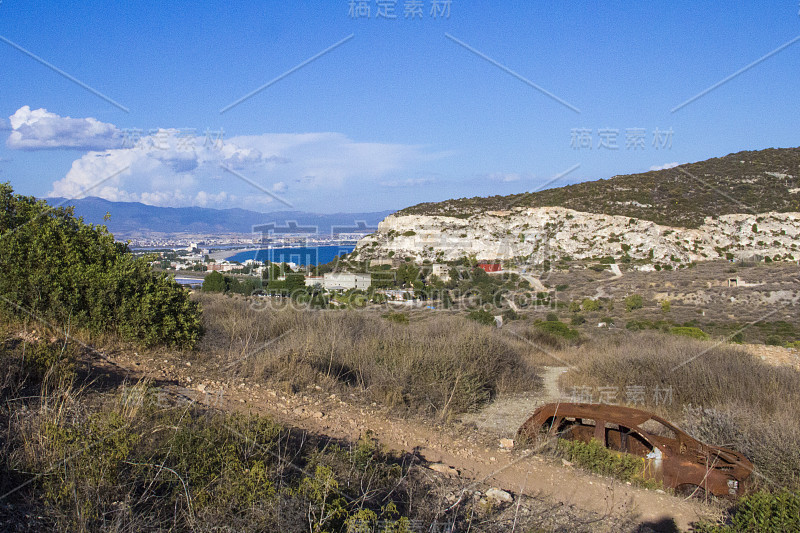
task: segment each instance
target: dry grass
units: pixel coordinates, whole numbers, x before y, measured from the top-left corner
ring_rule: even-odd
[[[246,299],[201,295],[208,334],[200,347],[200,355],[218,360],[221,367],[240,376],[279,384],[288,389],[298,390],[312,384],[328,389],[363,394],[366,399],[401,411],[435,415],[443,420],[454,414],[476,409],[500,393],[535,390],[539,385],[536,369],[528,355],[532,350],[523,340],[460,317],[436,314],[424,320],[403,324],[383,318],[376,313],[353,311],[309,311],[290,309],[257,309]]]
[[[513,522],[520,530],[593,531],[596,517],[573,510],[552,510],[547,502],[524,500],[536,510],[519,515],[518,506],[483,505],[470,497],[456,507],[446,495],[459,493],[463,481],[434,476],[419,465],[417,456],[385,452],[367,435],[355,443],[338,442],[274,424],[266,418],[218,412],[155,396],[158,391],[147,381],[105,388],[90,376],[73,380],[50,381],[53,372],[26,372],[19,331],[11,332],[0,322],[0,446],[0,531],[336,531],[375,530],[410,531],[412,522],[436,529],[452,523],[455,530],[506,531]],[[392,347],[385,359],[399,358],[407,343],[430,344],[439,361],[417,360],[423,371],[456,361],[476,359],[494,369],[486,354],[516,362],[518,355],[492,329],[476,327],[459,332],[460,321],[432,321],[387,334],[385,319],[343,313],[308,316],[279,312],[256,328],[244,328],[240,319],[250,313],[241,301],[220,299],[220,333],[227,327],[229,336],[216,335],[214,350],[191,355],[232,362],[249,345],[292,330],[334,353],[353,342],[356,348],[375,335]],[[371,363],[352,359],[363,375],[359,386],[371,390],[370,380],[389,380],[383,373],[373,378]],[[466,362],[445,402],[455,402],[473,368]],[[632,529],[626,513],[613,519]],[[460,333],[461,341],[448,350],[443,348]],[[494,380],[499,390],[511,385],[508,381]],[[422,383],[412,394],[430,394]],[[330,338],[322,336],[321,327],[329,327]],[[256,368],[264,362],[255,357],[252,362]],[[340,385],[331,369],[331,382]],[[417,340],[412,334],[428,335]]]
[[[765,483],[800,487],[800,422],[795,415],[796,406],[800,404],[800,372],[788,367],[777,367],[765,364],[738,347],[653,332],[624,333],[585,345],[568,355],[577,367],[562,377],[561,385],[566,390],[580,386],[595,388],[606,386],[618,387],[624,400],[625,387],[633,385],[646,387],[644,407],[663,414],[701,439],[715,444],[733,447],[745,453],[757,466]],[[671,389],[671,401],[664,402],[663,393],[657,400],[654,391]]]

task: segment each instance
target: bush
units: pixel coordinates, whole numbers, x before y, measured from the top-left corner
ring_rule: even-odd
[[[671,327],[669,331],[675,335],[679,335],[688,337],[700,340],[709,340],[709,335],[700,329],[696,327]]]
[[[496,324],[495,318],[490,312],[483,310],[475,310],[468,313],[467,318],[468,318],[482,324],[492,326]]]
[[[91,226],[73,216],[72,208],[51,208],[43,200],[15,195],[9,184],[0,184],[0,273],[0,294],[4,299],[1,306],[11,314],[25,317],[32,315],[51,322],[84,328],[94,333],[117,331],[123,338],[141,342],[147,345],[162,344],[191,348],[202,336],[199,307],[175,281],[164,274],[153,274],[145,258],[134,258],[125,244],[116,242],[104,226]]]
[[[638,294],[634,294],[629,296],[624,299],[625,306],[627,311],[630,312],[634,310],[639,309],[643,307],[643,297]]]
[[[559,318],[557,314],[552,312],[548,312],[546,316],[546,321],[549,322],[559,322]]]
[[[18,469],[24,469],[27,482],[0,477],[0,488],[17,510],[19,524],[27,524],[26,530],[81,531],[106,531],[124,523],[124,529],[132,531],[350,531],[365,518],[382,521],[389,531],[408,531],[409,517],[420,517],[420,511],[427,508],[428,488],[401,457],[385,453],[367,436],[348,448],[280,426],[268,419],[245,415],[228,415],[180,405],[156,407],[146,400],[153,391],[142,384],[107,399],[98,394],[83,402],[59,403],[60,416],[45,408],[31,410],[26,417],[34,423],[12,423],[6,435],[17,447],[14,457]],[[15,529],[9,515],[4,515],[2,525]]]
[[[775,346],[779,346],[783,345],[782,338],[778,335],[771,335],[766,338],[765,344],[768,345]]]
[[[600,302],[596,300],[589,298],[583,299],[582,306],[583,311],[587,312],[596,311],[600,310]]]
[[[729,525],[722,526],[706,524],[701,524],[697,531],[704,533],[728,533],[767,532],[788,532],[800,531],[800,496],[787,490],[783,490],[775,493],[757,492],[744,497],[738,501]]]
[[[557,336],[570,341],[575,341],[580,338],[580,334],[577,330],[573,329],[561,322],[538,322],[533,326],[539,330],[546,333]]]
[[[574,314],[570,321],[573,326],[578,326],[583,324],[587,321],[586,320],[584,316],[580,314]]]
[[[408,324],[409,320],[408,315],[404,313],[391,312],[381,316],[386,319],[390,321],[402,324]]]
[[[644,478],[644,468],[645,464],[642,459],[630,454],[620,453],[610,450],[594,439],[587,443],[579,441],[564,439],[558,439],[557,449],[561,454],[566,455],[568,460],[587,470],[603,475],[611,476],[626,481],[634,482],[641,485],[652,485],[653,482]]]
[[[70,382],[74,377],[77,357],[77,348],[75,344],[69,341],[59,342],[52,342],[40,341],[30,344],[25,343],[21,348],[21,358],[24,363],[24,369],[37,379],[41,380],[51,373],[58,379],[65,379]]]
[[[671,303],[669,300],[665,300],[661,302],[661,309],[663,313],[669,313],[671,310]]]

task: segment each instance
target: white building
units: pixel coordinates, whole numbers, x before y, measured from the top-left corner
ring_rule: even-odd
[[[449,273],[450,267],[445,264],[433,264],[431,270],[431,275],[435,275],[442,281],[447,281],[451,278]]]
[[[349,273],[343,273],[335,272],[333,273],[324,273],[321,285],[325,290],[348,290],[352,289],[367,290],[371,284],[371,274]]]

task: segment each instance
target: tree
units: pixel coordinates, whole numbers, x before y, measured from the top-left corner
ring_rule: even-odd
[[[414,264],[410,262],[401,264],[398,268],[397,273],[398,281],[406,285],[411,285],[413,282],[418,280],[420,275],[420,269]]]
[[[286,274],[285,281],[285,287],[289,294],[294,294],[300,291],[304,291],[306,286],[305,285],[305,276],[302,274]]]
[[[227,289],[224,276],[220,273],[215,271],[206,276],[202,285],[202,290],[205,292],[220,292],[224,293]]]

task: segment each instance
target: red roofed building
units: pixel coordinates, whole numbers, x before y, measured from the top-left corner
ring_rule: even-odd
[[[501,264],[495,263],[492,264],[488,263],[480,263],[477,267],[483,270],[488,273],[501,272],[502,268]]]

